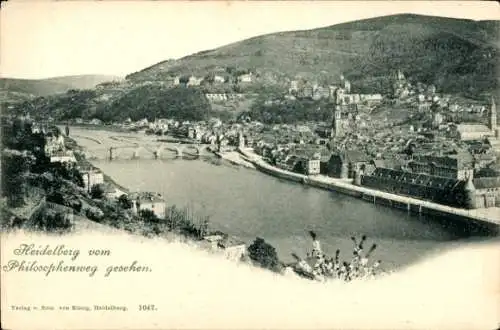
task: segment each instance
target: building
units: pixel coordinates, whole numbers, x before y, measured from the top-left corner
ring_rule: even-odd
[[[50,162],[52,163],[56,162],[67,163],[76,163],[76,159],[72,151],[68,150],[66,151],[60,151],[52,152],[50,155]]]
[[[374,104],[382,102],[383,98],[384,97],[380,94],[361,94],[360,96],[360,100],[366,102],[370,104]]]
[[[414,155],[408,165],[412,173],[425,174],[450,178],[464,180],[469,176],[472,176],[474,171],[474,157],[468,152],[462,152],[455,155],[436,156],[432,155]]]
[[[301,90],[298,96],[304,98],[313,98],[314,92],[314,91],[313,87],[307,84]]]
[[[354,177],[354,173],[357,172],[364,171],[367,166],[371,163],[371,158],[367,154],[357,151],[349,150],[344,152],[338,153],[331,155],[328,165],[328,171],[327,175],[333,177],[345,179]]]
[[[54,135],[50,135],[45,138],[45,150],[44,150],[47,157],[51,157],[52,154],[57,153],[63,152],[66,150],[65,147],[65,142],[63,134],[59,134],[55,136]]]
[[[345,89],[347,93],[350,93],[351,89],[351,85],[350,80],[349,82],[346,78],[344,81],[344,85],[343,88]]]
[[[215,75],[213,78],[214,83],[223,83],[225,82],[225,78],[223,76]]]
[[[218,242],[218,248],[221,249],[225,257],[230,260],[235,261],[239,261],[246,253],[246,244],[243,242],[233,237],[226,237]]]
[[[214,252],[223,254],[226,258],[232,261],[240,261],[242,257],[246,254],[246,244],[238,239],[234,237],[228,237],[227,235],[211,234],[203,237],[203,241],[199,243],[203,247],[205,247]]]
[[[248,74],[243,74],[239,76],[238,77],[238,81],[242,83],[248,83],[252,82],[253,77],[252,73],[246,73]]]
[[[490,137],[495,136],[495,133],[490,130],[487,125],[477,124],[458,124],[456,128],[455,136],[459,139],[463,141],[480,140]]]
[[[319,86],[313,90],[313,99],[317,100],[322,99],[326,99],[330,97],[330,93],[329,89],[321,86]]]
[[[166,203],[164,199],[161,195],[157,193],[147,192],[140,192],[138,193],[134,193],[129,196],[132,201],[132,209],[134,213],[138,213],[143,210],[149,210],[153,212],[157,217],[161,219],[165,217]]]
[[[331,138],[332,136],[332,132],[333,130],[331,126],[327,125],[319,125],[315,128],[315,132],[320,138],[324,139]]]
[[[491,131],[495,132],[497,128],[497,113],[496,106],[494,98],[491,99],[490,114],[489,127]]]
[[[118,199],[121,195],[125,194],[125,192],[119,189],[114,185],[110,183],[107,182],[101,185],[103,192],[104,197],[107,199]]]
[[[320,169],[321,153],[313,151],[314,152],[300,152],[296,155],[297,163],[294,170],[307,175],[316,175],[320,174]]]
[[[400,69],[399,68],[396,75],[396,79],[399,81],[405,81],[406,79],[404,75]]]
[[[93,186],[99,184],[103,184],[104,182],[104,177],[103,173],[99,170],[95,169],[89,169],[87,170],[80,170],[83,180],[85,189],[89,192]]]
[[[477,178],[472,180],[472,185],[469,186],[469,190],[473,192],[474,199],[472,200],[473,204],[469,208],[477,208],[500,207],[500,177],[496,176],[497,177],[489,177]]]
[[[420,112],[426,112],[430,111],[432,104],[431,102],[425,101],[424,102],[420,102],[415,105],[416,109]]]
[[[403,171],[384,168],[376,168],[374,172],[370,175],[364,174],[361,179],[361,185],[371,188],[384,191],[391,193],[413,197],[455,207],[466,207],[467,199],[465,185],[466,181],[424,174],[420,174]]]
[[[187,84],[187,86],[199,86],[203,80],[203,78],[199,78],[194,76],[190,76],[188,79]]]
[[[299,81],[297,80],[292,80],[291,82],[290,80],[289,94],[296,93],[299,91]]]
[[[350,96],[345,94],[345,90],[341,88],[337,88],[335,95],[333,112],[332,131],[331,137],[342,137],[346,134],[350,127],[350,118],[355,117],[358,112],[358,108],[356,103],[351,102]]]
[[[339,88],[339,86],[335,85],[331,85],[329,86],[328,87],[329,93],[329,97],[334,100],[336,99],[336,95],[337,91]]]
[[[372,188],[381,190],[401,195],[405,195],[431,201],[438,203],[452,206],[472,209],[494,207],[500,206],[500,177],[486,177],[473,179],[471,175],[463,180],[435,176],[381,168],[377,168],[372,175],[363,175],[362,180],[362,185]]]
[[[208,100],[213,102],[215,101],[219,101],[219,102],[223,101],[227,101],[228,99],[228,95],[224,93],[208,93],[204,95]]]
[[[477,170],[488,167],[489,166],[495,164],[497,160],[497,156],[493,153],[480,153],[474,155],[474,168]]]
[[[484,139],[490,137],[494,137],[498,136],[497,129],[497,115],[496,106],[494,98],[492,98],[490,107],[488,125],[478,124],[461,124],[457,125],[456,130],[456,137],[463,141],[478,140]]]
[[[332,126],[331,137],[343,137],[348,129],[349,124],[348,119],[348,112],[347,112],[340,106],[335,105],[334,108],[334,114],[332,122]]]

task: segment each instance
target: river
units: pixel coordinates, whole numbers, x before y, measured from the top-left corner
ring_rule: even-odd
[[[461,225],[441,217],[411,215],[403,211],[373,204],[334,192],[309,187],[275,178],[251,169],[240,167],[212,158],[203,157],[193,160],[165,156],[157,161],[153,159],[152,154],[142,153],[139,159],[131,160],[132,151],[122,152],[118,159],[111,161],[105,159],[107,148],[125,143],[122,137],[127,141],[154,140],[139,133],[121,133],[71,128],[71,135],[79,144],[100,158],[91,161],[117,182],[133,191],[140,190],[161,192],[169,205],[188,206],[196,213],[210,216],[211,227],[239,237],[247,243],[258,237],[262,237],[276,248],[281,260],[290,261],[292,252],[305,256],[311,245],[308,229],[317,232],[326,253],[333,255],[336,249],[341,249],[341,257],[350,258],[352,254],[352,236],[368,235],[367,245],[378,244],[373,258],[382,260],[385,269],[390,270],[406,266],[424,257],[460,244],[485,239],[484,233],[473,227]]]

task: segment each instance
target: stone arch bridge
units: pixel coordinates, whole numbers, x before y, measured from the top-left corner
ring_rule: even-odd
[[[172,154],[177,158],[186,156],[191,157],[196,157],[209,154],[211,145],[197,144],[161,144],[157,145],[147,144],[134,144],[132,145],[124,145],[112,146],[104,148],[95,149],[93,148],[85,152],[88,158],[105,158],[109,160],[120,159],[132,159],[147,158],[160,159],[165,154]]]

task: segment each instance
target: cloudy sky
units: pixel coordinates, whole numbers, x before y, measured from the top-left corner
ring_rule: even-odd
[[[15,0],[2,4],[0,27],[0,73],[2,77],[37,78],[81,74],[105,74],[122,76],[170,58],[178,58],[199,51],[213,48],[253,36],[280,31],[308,29],[359,19],[398,13],[413,13],[474,19],[500,19],[499,6],[494,2],[419,2],[415,1],[395,2],[341,2],[337,1],[305,2],[239,2],[219,1],[215,2],[119,1],[69,1],[55,2]]]

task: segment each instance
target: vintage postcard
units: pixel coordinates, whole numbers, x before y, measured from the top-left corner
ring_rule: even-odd
[[[2,3],[0,38],[1,170],[1,329],[499,329],[500,323],[500,129],[496,104],[500,104],[500,7],[496,2],[214,1],[11,1]]]

